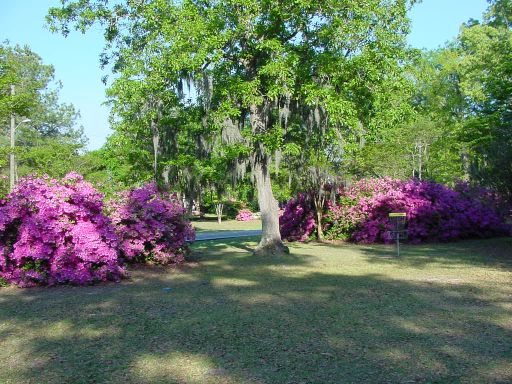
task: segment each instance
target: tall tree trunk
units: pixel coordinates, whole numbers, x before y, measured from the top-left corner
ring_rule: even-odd
[[[158,162],[159,144],[159,140],[160,138],[158,126],[156,121],[155,120],[151,120],[151,127],[153,143],[154,158],[153,159],[153,169],[155,182],[158,178]]]
[[[255,254],[263,254],[280,255],[291,252],[283,243],[279,229],[279,207],[272,191],[272,184],[270,180],[270,157],[266,152],[264,145],[260,142],[256,142],[253,155],[251,161],[252,172],[258,193],[258,204],[260,208],[261,218],[261,239],[258,245],[254,251]],[[250,107],[250,112],[251,128],[253,133],[258,134],[265,133],[266,129],[266,121],[263,107],[252,104]]]
[[[258,202],[261,214],[262,226],[262,232],[261,239],[254,253],[263,254],[280,254],[289,252],[288,248],[283,244],[280,233],[279,226],[278,203],[274,197],[272,192],[268,157],[266,161],[262,159],[253,161],[252,171],[254,176],[258,195]]]
[[[9,190],[11,193],[16,183],[16,177],[15,154],[15,128],[16,130],[15,121],[15,114],[11,112],[10,121],[10,150],[9,155],[10,173],[9,171],[10,179],[10,188]],[[14,96],[15,94],[15,85],[10,86],[11,91],[11,95]]]
[[[270,173],[270,158],[261,142],[256,142],[254,152],[251,161],[252,170],[258,194],[258,202],[260,210],[262,223],[262,235],[259,243],[255,250],[255,254],[273,254],[277,255],[285,253],[289,253],[289,249],[283,244],[280,233],[279,225],[278,202],[273,196]],[[253,134],[264,133],[266,126],[263,108],[253,104],[250,107],[250,121]]]
[[[418,146],[419,150],[418,151],[418,176],[419,180],[422,180],[423,164],[423,145],[421,142]]]
[[[314,201],[316,215],[317,229],[317,239],[321,242],[324,238],[322,223],[323,214],[324,200],[322,197],[318,196],[317,197]]]
[[[216,203],[216,208],[217,220],[218,224],[221,224],[222,220],[222,216],[223,208],[224,204],[222,203],[218,203],[217,205]]]
[[[323,230],[322,225],[322,220],[323,214],[322,210],[318,211],[318,209],[316,213],[317,215],[317,237],[319,241],[322,241],[324,238]]]
[[[202,219],[204,215],[201,208],[202,206],[202,200],[203,202],[202,195],[202,190],[199,190],[197,200],[197,209],[199,214],[199,218]]]
[[[468,181],[470,178],[470,167],[471,169],[470,161],[470,157],[468,151],[464,148],[461,152],[460,157],[461,155],[461,159],[463,171],[463,180]]]

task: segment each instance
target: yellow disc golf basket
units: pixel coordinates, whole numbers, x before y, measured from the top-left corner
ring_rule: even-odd
[[[400,240],[403,240],[407,238],[406,219],[406,213],[400,212],[393,212],[389,214],[389,218],[392,225],[392,229],[390,231],[391,238],[396,241],[397,255],[399,258],[400,254]]]

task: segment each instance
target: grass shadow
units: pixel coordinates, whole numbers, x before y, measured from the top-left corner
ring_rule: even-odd
[[[293,245],[294,255],[277,258],[251,255],[248,251],[254,243],[231,240],[193,246],[200,262],[181,269],[150,267],[133,270],[130,281],[87,287],[66,287],[0,290],[0,382],[5,383],[271,383],[402,383],[512,382],[512,307],[510,286],[499,284],[490,288],[464,281],[456,284],[410,281],[381,268],[363,248],[308,245]],[[418,273],[409,265],[409,273]]]
[[[500,238],[480,240],[464,240],[448,243],[428,243],[415,245],[406,243],[400,245],[400,257],[396,257],[396,247],[393,245],[358,245],[359,249],[368,259],[370,263],[392,262],[417,268],[423,267],[433,263],[442,265],[446,268],[455,268],[462,264],[478,265],[495,268],[512,269],[512,237],[506,237]]]

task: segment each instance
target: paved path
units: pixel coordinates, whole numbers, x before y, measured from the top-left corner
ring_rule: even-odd
[[[223,231],[212,231],[196,232],[196,241],[214,240],[225,239],[246,237],[257,236],[261,235],[262,230],[227,230]]]

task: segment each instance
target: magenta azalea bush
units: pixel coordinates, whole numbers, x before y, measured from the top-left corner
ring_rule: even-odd
[[[316,223],[314,217],[313,205],[311,200],[307,194],[300,194],[295,198],[293,198],[287,203],[283,212],[279,219],[281,236],[284,240],[291,241],[299,241],[303,242],[309,239],[314,232],[316,227]]]
[[[434,182],[413,180],[406,181],[385,178],[362,180],[352,186],[340,196],[339,203],[332,207],[327,214],[326,234],[330,238],[337,238],[344,235],[357,242],[367,243],[392,241],[389,230],[393,229],[388,216],[390,212],[405,212],[407,216],[407,227],[409,240],[416,243],[424,241],[446,241],[467,238],[482,238],[507,234],[509,229],[491,201],[481,189],[481,198],[469,193],[465,193]]]
[[[254,219],[254,215],[253,212],[248,209],[240,209],[236,217],[236,220],[239,221],[250,221]]]
[[[187,248],[187,240],[193,241],[195,237],[194,231],[189,221],[185,219],[185,210],[174,194],[170,195],[159,192],[155,183],[149,183],[140,188],[132,189],[121,194],[117,200],[110,202],[109,208],[113,222],[120,240],[120,249],[122,257],[129,261],[152,261],[163,264],[174,264],[183,262]]]
[[[510,234],[510,227],[505,222],[503,205],[494,193],[485,189],[475,189],[466,184],[460,184],[454,189],[434,182],[413,180],[404,181],[387,178],[361,180],[345,190],[339,192],[335,203],[329,203],[324,214],[323,227],[326,238],[334,240],[341,239],[364,243],[385,242],[392,241],[390,234],[392,227],[388,216],[390,212],[405,212],[407,216],[408,240],[414,243],[426,241],[447,241],[466,238],[483,238]],[[289,202],[285,212],[286,220],[281,221],[282,236],[288,240],[305,241],[314,230],[313,206],[300,197]]]
[[[183,206],[172,196],[166,196],[158,191],[154,183],[123,193],[119,199],[109,205],[111,217],[104,214],[103,195],[76,173],[70,173],[60,181],[45,176],[41,178],[29,177],[22,179],[13,191],[0,201],[0,285],[13,284],[23,287],[38,285],[50,285],[67,283],[83,285],[101,281],[117,281],[125,275],[124,261],[144,261],[151,260],[161,263],[178,263],[184,260],[187,240],[194,240],[194,232],[189,222],[185,219]]]
[[[110,219],[102,213],[104,197],[79,175],[71,172],[61,182],[47,177],[40,178],[30,177],[24,178],[6,198],[0,201],[0,280],[4,283],[12,283],[20,286],[49,285],[64,283],[87,284],[98,281],[118,280],[124,275],[124,270],[118,258],[118,238]]]

